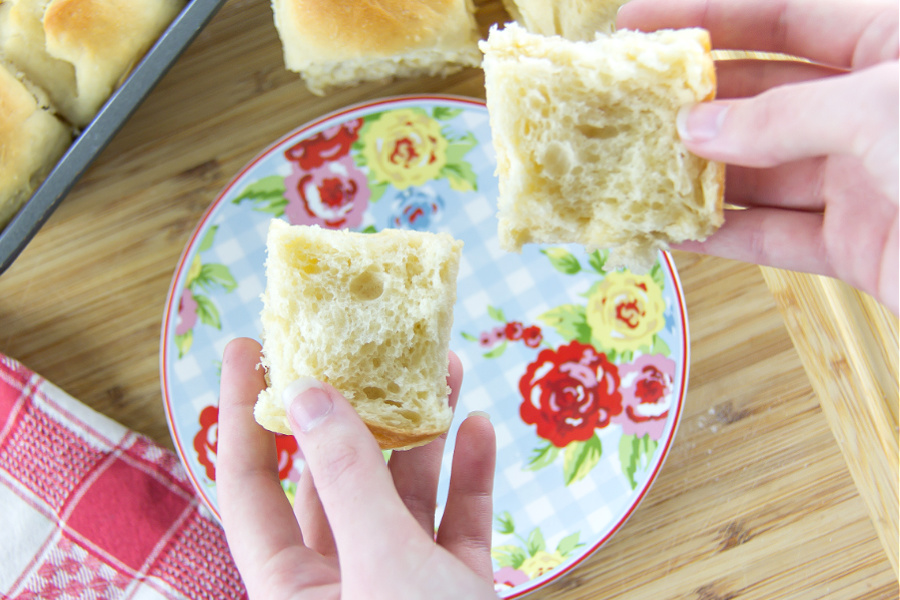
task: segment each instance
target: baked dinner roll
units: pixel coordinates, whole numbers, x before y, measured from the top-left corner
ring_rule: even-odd
[[[481,64],[481,54],[476,46],[479,37],[471,0],[363,0],[356,2],[335,2],[331,0],[272,0],[274,19],[283,47],[286,68],[300,74],[310,91],[321,96],[331,88],[396,77],[447,75],[468,66],[473,68]]]
[[[17,79],[5,65],[0,62],[0,231],[4,228],[43,180],[72,141],[71,130],[52,114],[47,108],[48,103],[38,90]]]
[[[704,239],[721,226],[724,166],[688,153],[676,131],[676,115],[681,106],[715,97],[716,80],[707,31],[699,29],[671,30],[648,33],[621,31],[585,43],[533,34],[513,23],[502,29],[493,28],[483,44],[486,96],[499,177],[498,230],[501,248],[517,252],[526,243],[579,243],[590,249],[611,248],[611,266],[627,266],[641,273],[655,264],[657,250],[679,241]]]
[[[265,429],[291,434],[282,399],[283,389],[300,377],[309,376],[334,386],[349,400],[383,449],[403,449],[425,444],[448,430],[453,416],[448,404],[448,351],[456,293],[456,281],[462,244],[449,235],[400,230],[366,234],[308,226],[292,226],[276,218],[271,223],[267,239],[266,282],[261,315],[263,352],[268,387],[259,394],[254,417]]]
[[[46,90],[57,111],[73,125],[81,127],[86,126],[108,98],[183,7],[185,0],[3,0],[0,4],[0,53],[35,84]]]
[[[546,35],[558,35],[571,40],[591,41],[598,32],[607,34],[615,31],[615,21],[618,10],[628,0],[503,0],[503,4],[509,14],[522,26],[531,32]]]

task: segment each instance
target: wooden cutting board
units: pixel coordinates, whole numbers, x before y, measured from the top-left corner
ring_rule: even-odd
[[[827,318],[802,322],[787,309],[788,329],[780,309],[793,294],[807,296],[789,281],[774,297],[758,267],[689,254],[676,254],[690,321],[692,359],[688,394],[676,441],[656,483],[628,523],[607,544],[567,576],[530,596],[536,599],[815,599],[898,598],[898,577],[882,541],[896,545],[896,410],[890,434],[876,434],[888,444],[881,449],[861,445],[853,463],[854,448],[829,425],[842,422],[841,395],[807,375],[821,369],[809,359],[824,348],[840,357],[844,351],[827,334],[808,349],[800,346],[797,327],[818,329]],[[15,357],[88,405],[171,448],[160,394],[158,349],[164,302],[178,257],[204,210],[240,168],[276,139],[309,120],[352,103],[391,95],[440,93],[484,97],[482,73],[474,68],[445,79],[419,79],[362,86],[320,98],[309,94],[294,74],[286,72],[267,0],[231,0],[204,31],[127,124],[12,267],[0,277],[0,352]],[[498,0],[476,2],[482,30],[506,16]],[[865,466],[885,463],[878,480],[892,474],[893,492],[865,487]],[[858,322],[846,319],[842,340],[853,340]],[[867,337],[866,349],[883,342]],[[893,392],[896,409],[896,353]]]

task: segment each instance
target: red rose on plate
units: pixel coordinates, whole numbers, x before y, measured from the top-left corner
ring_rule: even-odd
[[[193,439],[193,446],[197,454],[198,461],[204,467],[206,476],[212,481],[216,481],[217,445],[218,411],[217,406],[207,406],[200,412],[199,419],[200,429]],[[299,452],[299,446],[293,436],[276,434],[276,453],[278,461],[279,479],[286,479],[293,467],[293,463]]]
[[[285,208],[285,215],[291,224],[317,225],[328,228],[353,228],[359,226],[362,222],[371,194],[365,174],[357,168],[348,156],[308,171],[294,167],[292,173],[285,178],[285,194],[288,204]]]
[[[594,430],[608,425],[611,418],[622,412],[622,397],[619,391],[619,377],[617,367],[608,361],[605,355],[597,351],[591,346],[574,341],[555,350],[549,349],[541,351],[536,361],[529,365],[518,386],[524,401],[520,408],[520,416],[526,423],[536,425],[538,435],[558,447],[564,447],[575,441],[586,441],[594,434]]]
[[[215,473],[217,453],[217,430],[218,408],[214,406],[207,406],[200,412],[199,419],[200,429],[193,439],[193,446],[197,454],[198,461],[205,468],[206,476],[211,480],[215,481]]]
[[[321,166],[327,162],[337,159],[349,153],[351,147],[358,137],[358,132],[364,122],[360,119],[355,119],[327,129],[288,148],[284,154],[288,160],[298,163],[302,170],[311,170]]]

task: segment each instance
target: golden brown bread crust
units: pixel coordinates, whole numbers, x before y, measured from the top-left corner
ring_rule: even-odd
[[[40,105],[36,97],[0,62],[0,231],[15,214],[62,154],[71,141],[70,130]]]
[[[56,110],[74,125],[85,126],[109,96],[138,62],[184,5],[184,0],[48,0],[5,0],[0,8],[0,53],[32,81],[47,91]]]
[[[323,54],[354,56],[370,55],[387,56],[430,45],[448,26],[448,21],[458,17],[460,3],[456,0],[363,0],[351,3],[337,2],[330,0],[294,0],[286,3],[287,13],[291,15],[292,22],[283,24],[308,39],[308,44],[317,48]]]

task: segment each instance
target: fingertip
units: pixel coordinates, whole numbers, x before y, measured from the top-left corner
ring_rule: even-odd
[[[303,433],[309,433],[334,411],[334,406],[331,391],[327,389],[323,383],[311,377],[301,377],[287,386],[282,393],[282,400],[284,404],[286,413],[293,427]]]
[[[703,143],[711,141],[718,137],[721,131],[729,108],[729,104],[714,102],[702,102],[704,103],[689,104],[681,107],[676,116],[676,126],[679,136],[684,143]]]

